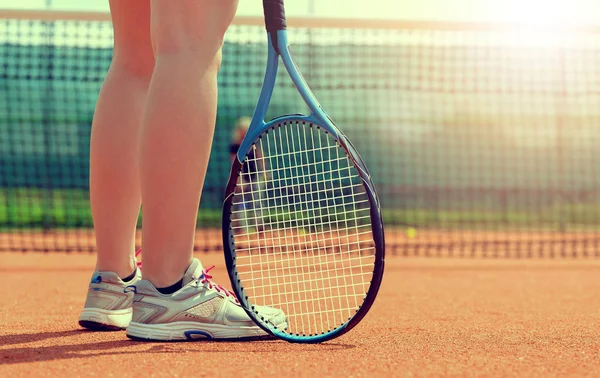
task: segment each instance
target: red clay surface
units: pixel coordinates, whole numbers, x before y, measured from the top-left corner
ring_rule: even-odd
[[[99,376],[103,377],[160,376],[476,376],[600,376],[600,260],[490,260],[389,258],[380,294],[370,313],[354,330],[338,339],[319,345],[295,345],[280,341],[246,342],[145,343],[129,341],[124,332],[97,333],[81,330],[77,324],[78,313],[82,307],[94,260],[94,255],[0,253],[0,377],[41,376]],[[216,264],[215,275],[217,283],[228,284],[222,256],[218,254],[200,255],[205,265]]]

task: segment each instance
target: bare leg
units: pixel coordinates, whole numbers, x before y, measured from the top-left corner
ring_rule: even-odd
[[[112,271],[124,278],[134,270],[133,258],[135,238],[135,230],[141,202],[138,165],[139,139],[143,111],[148,89],[154,66],[154,59],[150,34],[150,0],[110,0],[111,12],[114,26],[115,44],[113,61],[99,96],[93,123],[91,143],[90,180],[91,203],[98,250],[96,270]]]
[[[217,74],[221,59],[221,48],[224,34],[234,16],[238,0],[152,0],[152,33],[156,55],[156,65],[149,92],[145,110],[141,140],[140,159],[141,184],[143,203],[143,227],[144,277],[157,287],[169,286],[181,279],[192,259],[197,213],[211,147],[216,117],[217,95]]]

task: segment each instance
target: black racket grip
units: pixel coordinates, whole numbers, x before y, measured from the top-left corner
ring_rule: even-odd
[[[284,0],[263,0],[263,4],[266,28],[268,32],[273,34],[280,30],[285,30],[287,26],[286,19],[285,11]]]

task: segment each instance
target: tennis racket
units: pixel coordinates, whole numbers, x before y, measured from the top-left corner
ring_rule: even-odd
[[[234,160],[226,190],[223,211],[223,237],[226,261],[233,289],[245,311],[264,330],[286,341],[315,343],[326,341],[346,333],[362,320],[372,305],[379,289],[384,269],[384,233],[379,201],[367,169],[356,150],[325,112],[309,88],[291,57],[286,32],[286,20],[283,0],[263,0],[268,42],[268,58],[265,79],[251,124]],[[289,77],[310,110],[310,115],[285,115],[265,122],[278,71],[280,57]],[[284,310],[288,322],[278,327],[274,325],[265,306]]]

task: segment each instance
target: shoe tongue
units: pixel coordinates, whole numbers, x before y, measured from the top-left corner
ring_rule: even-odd
[[[187,285],[189,283],[198,279],[202,276],[203,272],[203,267],[201,263],[198,259],[194,258],[192,262],[186,271],[183,277],[183,286]]]

